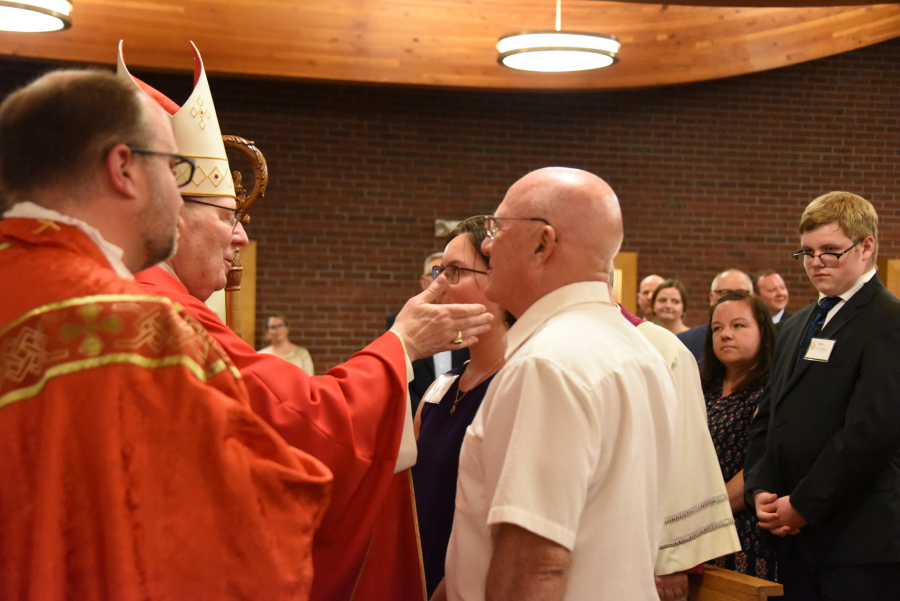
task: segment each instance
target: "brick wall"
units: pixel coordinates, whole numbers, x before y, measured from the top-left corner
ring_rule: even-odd
[[[319,373],[344,359],[383,331],[384,319],[418,289],[417,278],[423,257],[442,246],[433,236],[434,218],[458,218],[494,211],[509,185],[531,169],[549,165],[580,167],[595,172],[613,185],[623,206],[626,228],[623,250],[638,251],[640,276],[654,272],[683,279],[690,293],[689,325],[702,322],[709,283],[716,272],[731,266],[751,271],[770,266],[783,274],[792,294],[792,312],[814,298],[802,269],[789,255],[797,249],[796,222],[803,207],[815,196],[833,189],[847,189],[871,199],[881,216],[881,256],[900,255],[900,115],[900,39],[846,54],[761,74],[678,87],[638,91],[542,94],[373,87],[210,77],[223,132],[254,139],[268,158],[271,177],[268,195],[254,208],[249,233],[259,244],[258,315],[281,311],[292,321],[294,340],[310,348]],[[0,95],[48,68],[46,64],[4,59],[0,62]],[[190,76],[135,72],[181,102],[191,91]]]

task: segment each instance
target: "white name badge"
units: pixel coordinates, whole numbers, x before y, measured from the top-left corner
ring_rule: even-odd
[[[804,358],[806,360],[822,362],[827,362],[834,347],[836,341],[832,340],[813,338]]]
[[[442,374],[429,389],[423,398],[423,402],[438,404],[452,384],[459,376],[457,375]]]

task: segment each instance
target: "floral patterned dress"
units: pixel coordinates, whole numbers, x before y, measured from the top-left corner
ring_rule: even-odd
[[[763,388],[748,390],[722,397],[722,381],[715,386],[704,389],[704,394],[707,408],[708,424],[724,479],[727,483],[743,468],[748,440],[748,430],[759,401]],[[771,581],[778,581],[776,556],[774,552],[761,547],[758,520],[753,509],[744,509],[734,516],[742,551],[712,560],[714,565]]]

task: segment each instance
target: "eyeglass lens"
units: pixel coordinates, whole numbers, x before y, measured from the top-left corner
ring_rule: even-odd
[[[432,273],[433,279],[437,279],[444,272],[448,284],[456,284],[459,280],[459,269],[455,266],[452,265],[445,268],[440,266],[434,266],[432,269]]]
[[[492,217],[484,217],[484,227],[487,235],[492,238],[496,232],[497,225],[497,221]]]
[[[837,267],[842,256],[848,253],[862,242],[862,238],[845,251],[838,253],[822,253],[817,255],[807,252],[799,252],[794,255],[798,260],[802,258],[804,264],[809,264],[817,257],[825,267]]]
[[[835,267],[839,265],[840,255],[837,253],[823,253],[818,255],[806,254],[801,255],[805,263],[811,263],[817,257],[825,267]]]
[[[236,224],[241,220],[242,213],[241,209],[232,209],[215,204],[201,201],[190,198],[184,198],[185,202],[190,202],[196,204],[212,207],[218,209],[226,210],[231,212],[228,218],[222,220],[230,225],[233,232],[236,228]]]

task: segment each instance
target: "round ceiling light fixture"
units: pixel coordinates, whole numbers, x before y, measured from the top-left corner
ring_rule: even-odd
[[[46,32],[63,30],[69,28],[72,24],[71,13],[73,4],[67,0],[0,0],[0,30],[16,32]]]
[[[497,44],[498,62],[503,65],[515,69],[544,72],[569,72],[596,69],[609,66],[618,61],[619,41],[614,35],[579,32],[561,32],[561,0],[557,0],[556,30],[522,32],[501,37]]]

